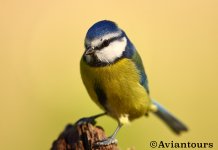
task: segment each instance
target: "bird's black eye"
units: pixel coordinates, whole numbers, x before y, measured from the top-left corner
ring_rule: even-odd
[[[103,47],[107,47],[109,45],[109,41],[108,40],[104,40],[104,42],[102,44]]]

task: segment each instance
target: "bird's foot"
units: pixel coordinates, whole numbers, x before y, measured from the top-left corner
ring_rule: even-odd
[[[101,141],[96,142],[94,145],[94,147],[105,146],[107,146],[111,144],[117,144],[118,143],[117,139],[110,137]]]
[[[92,123],[90,124],[95,125],[96,124],[95,117],[86,117],[79,119],[76,123],[76,125],[82,125],[88,123]]]

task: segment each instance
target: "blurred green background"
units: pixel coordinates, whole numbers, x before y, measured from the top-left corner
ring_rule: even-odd
[[[107,19],[115,21],[124,30],[135,45],[142,57],[149,79],[151,96],[156,99],[188,125],[190,131],[180,136],[175,135],[159,120],[151,114],[148,118],[141,118],[135,121],[131,125],[123,127],[117,137],[119,141],[119,146],[124,150],[129,147],[134,147],[138,150],[150,149],[149,142],[153,140],[169,142],[214,142],[215,148],[218,141],[218,119],[217,115],[218,97],[218,13],[218,1],[193,0],[165,1],[151,0],[127,1],[106,1],[98,0],[92,1],[66,0],[62,1],[52,0],[45,1],[41,0],[36,1],[22,0],[7,1],[1,0],[0,5],[0,82],[0,150],[44,150],[49,149],[53,141],[64,128],[67,123],[72,123],[82,117],[102,112],[90,99],[80,79],[79,64],[80,58],[84,50],[83,43],[86,32],[91,25],[100,20]],[[108,117],[98,118],[98,124],[104,127],[108,136],[112,133],[117,125],[115,121]]]

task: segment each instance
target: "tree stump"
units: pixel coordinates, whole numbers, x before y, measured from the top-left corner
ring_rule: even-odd
[[[52,146],[51,150],[119,150],[116,144],[113,144],[105,146],[94,147],[94,143],[98,141],[100,141],[106,138],[103,128],[102,128],[98,126],[93,126],[92,124],[88,123],[80,125],[74,124],[76,125],[67,125],[65,129],[53,143]]]

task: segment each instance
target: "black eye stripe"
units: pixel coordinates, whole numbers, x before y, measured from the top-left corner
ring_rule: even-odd
[[[109,40],[104,40],[102,44],[100,44],[104,47],[106,47],[110,44]]]
[[[119,35],[121,36],[111,38],[111,39],[104,40],[101,44],[100,46],[93,48],[96,50],[100,50],[105,47],[107,47],[110,43],[114,41],[122,38],[123,36],[124,35]],[[106,42],[106,43],[105,44],[105,42]]]
[[[110,46],[110,43],[116,40],[119,40],[123,38],[124,36],[125,38],[125,34],[123,31],[123,33],[116,37],[113,37],[110,39],[103,40],[105,41],[102,40],[104,39],[100,39],[101,41],[104,41],[98,46],[92,48],[95,50],[99,50],[103,49],[103,48],[108,46],[109,44]],[[85,43],[85,48],[86,50],[91,48],[91,44],[89,43]],[[104,43],[106,41],[107,41],[107,45],[106,43]]]

